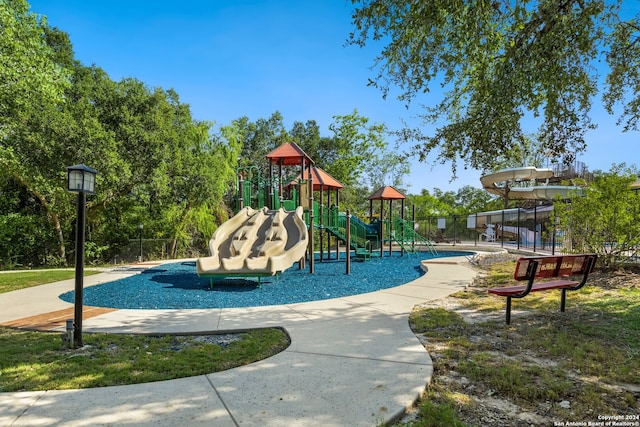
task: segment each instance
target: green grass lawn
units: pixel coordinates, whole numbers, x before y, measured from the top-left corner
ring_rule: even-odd
[[[216,343],[213,336],[168,335],[156,336],[125,334],[83,334],[84,348],[70,349],[64,346],[59,333],[50,333],[0,328],[0,392],[44,390],[55,390],[123,385],[165,380],[216,372],[262,360],[285,349],[290,343],[289,337],[283,330],[276,328],[258,329],[239,334],[232,334],[228,340]]]
[[[486,314],[486,319],[473,322],[463,316],[463,310],[428,307],[418,308],[410,315],[410,323],[416,333],[424,336],[425,346],[434,360],[434,376],[420,407],[420,416],[409,425],[417,427],[448,425],[453,426],[498,425],[553,425],[564,420],[595,422],[599,414],[636,415],[640,412],[640,283],[638,275],[621,272],[593,274],[586,287],[579,291],[568,293],[566,313],[559,312],[560,292],[539,292],[513,302],[513,309],[525,313],[513,318],[510,326],[504,322],[505,298],[487,294],[486,289],[512,282],[513,262],[493,266],[467,290],[453,295],[452,299],[460,308]],[[513,414],[501,413],[490,405],[501,402],[505,408],[512,408]],[[520,414],[531,414],[529,419],[519,419]]]
[[[216,342],[215,335],[209,336],[171,335],[153,336],[129,334],[83,334],[83,348],[70,350],[63,342],[60,333],[37,332],[0,327],[0,392],[84,388],[131,384],[172,379],[215,372],[255,362],[274,355],[288,347],[290,339],[284,330],[277,328],[256,329],[244,333],[232,334],[221,342]],[[73,278],[74,270],[50,270],[46,271],[13,272],[0,274],[0,293]],[[88,275],[97,273],[92,271],[84,271]]]
[[[60,270],[35,270],[0,273],[0,294],[26,288],[48,283],[71,279],[75,278],[75,270],[62,269]],[[87,276],[100,273],[98,271],[84,270],[84,275]]]

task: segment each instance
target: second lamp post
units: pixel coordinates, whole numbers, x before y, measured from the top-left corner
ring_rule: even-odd
[[[143,251],[142,238],[144,225],[141,221],[138,226],[139,232],[139,262],[142,262],[143,258]]]

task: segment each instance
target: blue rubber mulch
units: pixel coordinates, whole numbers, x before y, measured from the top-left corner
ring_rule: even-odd
[[[391,288],[412,281],[423,274],[420,264],[421,260],[434,258],[432,254],[422,253],[417,256],[402,256],[395,253],[390,257],[374,258],[365,262],[351,261],[351,275],[345,275],[346,265],[344,260],[316,261],[314,274],[308,273],[308,268],[301,270],[295,265],[277,277],[262,277],[259,286],[257,278],[215,278],[211,288],[209,278],[200,278],[196,275],[195,262],[171,263],[148,269],[139,274],[115,281],[85,288],[83,294],[84,305],[125,309],[187,309],[249,307],[288,304],[342,297]],[[470,252],[443,252],[434,257],[470,255]],[[75,294],[71,291],[59,296],[62,300],[73,303]]]

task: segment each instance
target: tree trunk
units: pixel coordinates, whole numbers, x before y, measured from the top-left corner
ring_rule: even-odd
[[[176,226],[174,234],[169,251],[170,253],[170,257],[175,258],[177,255],[178,231],[183,225],[190,211],[191,207],[189,202],[188,202]]]
[[[176,257],[177,245],[177,236],[174,236],[174,237],[171,242],[171,244],[169,250],[169,258],[174,258]]]
[[[58,255],[66,266],[66,250],[64,244],[64,238],[59,216],[51,210],[49,202],[46,199],[42,194],[34,190],[26,181],[23,177],[15,173],[12,175],[30,192],[35,196],[45,210],[48,219],[54,228],[56,237],[58,241]]]
[[[66,251],[64,243],[64,238],[61,225],[57,214],[48,211],[48,216],[54,227],[56,236],[58,240],[58,253],[59,257],[63,260],[65,265],[67,264],[66,259]]]

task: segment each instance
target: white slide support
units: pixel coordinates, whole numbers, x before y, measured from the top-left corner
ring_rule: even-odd
[[[308,242],[308,232],[303,217],[303,208],[299,207],[294,211],[285,211],[282,207],[278,210],[270,210],[266,208],[255,210],[246,206],[232,218],[220,225],[213,235],[209,243],[211,256],[199,258],[196,264],[197,276],[270,276],[284,271],[304,257]]]
[[[503,238],[508,235],[515,236],[520,236],[520,242],[524,244],[530,244],[534,242],[540,243],[539,237],[540,238],[539,234],[525,227],[509,226],[500,227],[499,224],[487,224],[487,228],[485,232],[480,235],[485,237],[485,241],[489,242],[493,242]]]

